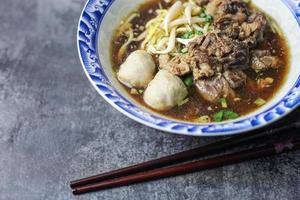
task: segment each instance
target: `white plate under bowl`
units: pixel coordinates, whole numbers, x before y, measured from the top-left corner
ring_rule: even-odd
[[[288,114],[300,104],[300,30],[299,26],[300,22],[300,0],[266,0],[252,0],[252,2],[262,10],[274,18],[283,30],[289,44],[291,56],[291,66],[284,84],[271,101],[261,108],[254,112],[236,120],[221,123],[199,124],[189,123],[167,118],[152,111],[142,106],[131,97],[125,91],[124,87],[117,81],[112,69],[112,65],[110,55],[111,42],[116,28],[122,19],[146,0],[88,0],[79,21],[77,43],[78,41],[78,49],[83,68],[88,78],[100,95],[115,108],[130,118],[143,124],[166,132],[194,136],[222,136],[246,132],[252,130],[262,127],[274,122]]]

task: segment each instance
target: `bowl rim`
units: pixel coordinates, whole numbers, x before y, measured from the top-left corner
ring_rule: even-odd
[[[125,97],[112,85],[109,79],[106,75],[102,67],[98,52],[98,42],[99,28],[110,7],[116,0],[87,0],[79,19],[77,34],[77,47],[80,60],[83,69],[90,82],[99,94],[113,107],[128,117],[140,123],[158,130],[181,135],[196,136],[227,136],[247,132],[261,128],[275,122],[288,114],[300,105],[300,75],[295,84],[286,94],[283,98],[270,107],[255,115],[242,118],[236,120],[210,124],[196,124],[169,119],[161,117],[143,110]],[[293,14],[300,25],[300,4],[292,0],[282,0]]]

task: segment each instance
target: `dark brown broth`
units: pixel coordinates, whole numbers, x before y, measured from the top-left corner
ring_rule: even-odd
[[[287,43],[284,37],[281,37],[270,30],[267,30],[264,42],[254,49],[268,49],[275,55],[279,57],[280,63],[279,69],[266,71],[260,74],[255,73],[253,70],[249,69],[246,73],[248,77],[246,86],[235,91],[236,92],[241,101],[228,101],[228,109],[234,111],[240,115],[244,115],[254,111],[259,108],[259,107],[253,103],[259,98],[269,101],[273,97],[283,84],[289,67],[289,51]],[[222,109],[219,104],[212,104],[205,101],[198,95],[195,86],[189,88],[189,101],[184,105],[175,107],[169,111],[161,112],[157,112],[171,118],[187,121],[192,121],[199,117],[206,115],[211,116]],[[124,62],[128,55],[137,49],[140,43],[136,42],[131,43],[127,51],[122,60],[118,60],[117,55],[120,48],[126,40],[126,36],[120,36],[113,39],[111,51],[111,57],[113,65],[115,71],[118,71],[119,66]],[[149,10],[154,10],[160,7],[158,5],[159,0],[154,0],[141,5],[138,11],[142,17],[135,18],[132,22],[133,25],[144,26],[151,18],[155,17],[155,13],[149,13]],[[258,78],[264,78],[266,77],[270,77],[274,79],[272,86],[268,88],[260,89],[256,83]],[[134,99],[144,106],[152,110],[144,103],[142,95],[131,95],[130,93],[130,89],[126,88],[126,90]],[[162,7],[168,7],[168,4],[162,3]],[[143,31],[134,31],[140,33]],[[158,58],[154,57],[156,62]],[[253,5],[251,9],[255,9]]]

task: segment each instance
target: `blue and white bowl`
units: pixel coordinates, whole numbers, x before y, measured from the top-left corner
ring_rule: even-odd
[[[300,0],[253,0],[253,3],[263,10],[275,19],[281,27],[288,41],[291,53],[291,66],[287,76],[287,79],[272,101],[260,109],[239,119],[222,123],[200,124],[195,124],[169,119],[141,106],[132,98],[127,94],[114,75],[110,58],[110,46],[114,31],[122,19],[126,16],[140,4],[146,0],[88,0],[80,18],[78,29],[78,49],[83,68],[88,78],[100,95],[115,108],[127,116],[143,124],[162,131],[193,136],[223,136],[245,132],[265,126],[285,116],[300,104],[300,30],[299,26],[300,22]]]

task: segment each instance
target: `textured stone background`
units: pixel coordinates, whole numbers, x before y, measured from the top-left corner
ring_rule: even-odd
[[[70,180],[139,162],[198,146],[205,143],[214,141],[216,139],[181,137],[159,132],[141,125],[129,119],[110,107],[95,91],[89,83],[82,70],[78,59],[76,47],[76,29],[79,16],[85,0],[1,0],[0,9],[1,31],[0,38],[0,200],[68,200],[72,199],[87,200],[101,199],[116,200],[140,200],[149,199],[153,200],[184,199],[194,200],[199,199],[228,199],[232,200],[251,199],[270,199],[274,200],[293,199],[299,199],[300,170],[299,165],[300,151],[272,158],[268,158],[213,170],[163,180],[95,193],[77,197],[73,197],[67,184]],[[290,119],[299,118],[300,114],[294,114]]]

